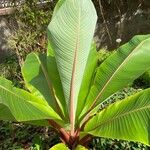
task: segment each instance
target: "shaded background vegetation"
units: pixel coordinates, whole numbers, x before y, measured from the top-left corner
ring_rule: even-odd
[[[6,56],[0,64],[0,75],[5,77],[13,81],[15,85],[21,87],[25,88],[24,83],[21,76],[20,67],[24,61],[26,55],[32,51],[35,51],[43,53],[46,52],[47,45],[47,41],[46,28],[50,21],[54,7],[57,1],[57,0],[50,1],[47,3],[42,5],[37,5],[37,0],[25,0],[25,2],[13,15],[5,16],[10,27],[11,34],[7,37],[7,42],[5,41],[9,46],[9,55]],[[150,0],[93,0],[94,4],[96,8],[99,19],[98,20],[95,36],[95,40],[97,43],[97,48],[99,51],[99,65],[113,52],[109,51],[115,49],[120,45],[128,41],[132,37],[137,34],[146,34],[150,33]],[[25,125],[20,123],[14,123],[6,121],[0,121],[0,150],[13,150],[17,149],[46,150],[54,144],[59,142],[59,138],[54,132],[53,130],[46,127],[37,127],[29,125]],[[125,150],[140,149],[147,150],[147,147],[139,143],[130,142],[115,140],[99,138],[95,138],[89,145],[90,149],[103,150],[110,149],[121,150],[119,149]],[[150,86],[150,72],[148,72],[138,79],[129,87],[119,92],[112,97],[110,99],[109,103],[122,99],[127,96],[131,95],[139,90]],[[120,43],[116,43],[116,39],[121,39]],[[0,47],[0,53],[2,57],[1,51]]]

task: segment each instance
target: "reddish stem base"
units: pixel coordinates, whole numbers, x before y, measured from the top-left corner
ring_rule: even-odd
[[[80,140],[79,141],[79,137],[80,129],[77,129],[74,134],[75,135],[71,136],[70,132],[67,131],[54,121],[52,120],[48,120],[49,124],[56,129],[60,136],[61,141],[65,144],[72,150],[74,150],[77,145],[79,144],[84,146],[87,145],[92,138],[92,137],[88,135],[83,138]]]

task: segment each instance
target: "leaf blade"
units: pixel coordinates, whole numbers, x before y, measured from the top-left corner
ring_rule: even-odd
[[[94,80],[95,71],[97,66],[98,60],[98,54],[96,50],[96,45],[93,41],[93,45],[92,43],[90,51],[88,58],[84,74],[80,90],[78,98],[78,101],[76,114],[76,118],[77,120],[80,118],[78,118],[84,107],[86,100],[86,98],[90,89],[90,87],[92,84],[93,78]]]
[[[98,136],[109,138],[119,139],[126,140],[141,142],[147,145],[150,145],[150,127],[149,129],[150,121],[150,102],[149,97],[150,93],[150,89],[147,89],[125,99],[121,101],[116,102],[112,104],[105,109],[103,110],[90,120],[85,127],[85,132],[93,135]]]
[[[0,103],[4,105],[9,109],[11,113],[18,122],[23,121],[39,120],[43,119],[47,119],[52,118],[56,120],[61,120],[59,116],[56,114],[52,108],[48,106],[46,102],[41,99],[38,98],[25,91],[14,87],[10,81],[0,77]],[[2,109],[1,111],[0,109],[0,113],[3,113]]]
[[[136,36],[130,41],[126,44],[120,47],[118,51],[110,56],[110,57],[103,62],[97,70],[96,76],[94,80],[94,84],[93,85],[86,101],[86,107],[84,111],[82,112],[87,112],[85,111],[90,110],[101,103],[114,93],[128,85],[128,84],[132,82],[142,74],[149,68],[150,60],[150,51],[149,47],[150,39],[150,35],[146,35],[144,36]],[[129,76],[126,75],[128,72]],[[143,58],[145,59],[141,59],[141,57]]]
[[[26,86],[30,91],[32,93],[36,96],[43,99],[44,102],[46,100],[51,107],[58,113],[59,113],[59,108],[57,104],[57,101],[55,97],[54,91],[52,85],[51,80],[49,77],[49,75],[47,69],[47,61],[46,63],[47,58],[46,55],[42,54],[32,53],[30,53],[27,57],[24,64],[22,68],[22,74],[24,78]]]
[[[64,143],[60,143],[55,145],[51,148],[49,149],[52,150],[60,150],[58,149],[65,150],[69,150],[69,149]]]
[[[50,40],[55,53],[56,61],[61,80],[65,97],[66,102],[69,109],[68,110],[70,114],[70,119],[72,123],[70,124],[74,124],[76,108],[77,106],[77,100],[85,68],[89,52],[89,51],[93,36],[97,18],[96,12],[92,3],[91,0],[66,0],[63,4],[59,9],[54,17],[53,17],[48,29],[49,40]]]
[[[56,100],[57,99],[58,99],[57,101],[59,106],[61,109],[63,113],[66,118],[67,121],[69,117],[67,116],[69,115],[67,110],[67,106],[66,104],[64,95],[62,86],[59,73],[57,67],[55,56],[54,52],[49,41],[48,40],[47,56],[47,67],[48,75],[50,79],[54,90]]]

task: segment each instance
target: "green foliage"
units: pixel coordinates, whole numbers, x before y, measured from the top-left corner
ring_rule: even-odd
[[[1,76],[10,80],[12,80],[12,81],[15,86],[23,88],[24,87],[24,83],[22,77],[19,65],[18,66],[18,62],[16,56],[12,55],[10,56],[6,59],[5,60],[4,62],[0,64],[0,74]]]
[[[96,73],[93,85],[92,84],[91,90],[87,98],[86,102],[86,106],[85,110],[82,111],[83,115],[88,109],[90,109],[91,105],[95,103],[96,107],[97,106],[105,101],[110,96],[114,93],[121,89],[130,84],[137,78],[145,72],[149,67],[149,57],[146,52],[145,49],[149,50],[147,46],[149,42],[149,35],[144,35],[146,36],[135,36],[131,41],[126,44],[122,46],[99,66]],[[141,56],[141,51],[144,51],[143,55],[142,55],[145,59],[140,60]],[[125,72],[130,74],[130,77],[125,76]]]
[[[137,79],[133,82],[133,87],[140,88],[138,87],[142,87],[144,89],[150,87],[150,71],[149,70],[147,71],[143,74]]]
[[[132,142],[120,140],[104,138],[95,138],[90,142],[89,147],[92,149],[103,149],[101,150],[113,149],[120,150],[127,149],[142,150],[140,149],[147,150],[149,149],[149,147],[143,144],[139,143]],[[108,101],[105,102],[104,105],[101,106],[100,110],[105,108],[111,104],[118,101],[118,100],[122,100],[129,96],[130,96],[142,90],[143,89],[135,89],[132,87],[128,87],[116,93],[109,98]]]
[[[124,88],[124,89],[117,92],[111,96],[109,97],[107,101],[102,104],[104,105],[101,105],[101,109],[103,109],[110,105],[111,104],[118,101],[118,100],[122,100],[129,96],[130,96],[137,93],[138,92],[142,91],[142,89],[138,88],[140,89],[136,89],[132,87],[128,87]]]
[[[55,150],[59,149],[64,150],[69,150],[69,149],[65,144],[61,143],[57,144],[51,148],[49,149],[51,150]]]
[[[150,100],[149,102],[150,89],[143,90],[126,98],[120,97],[124,100],[118,101],[112,100],[112,95],[128,86],[137,78],[142,75],[145,71],[149,69],[150,61],[150,35],[140,35],[133,38],[129,42],[122,46],[115,52],[111,55],[97,67],[98,61],[98,55],[92,40],[97,17],[93,3],[89,0],[66,0],[56,6],[55,12],[48,27],[48,47],[47,54],[42,54],[32,53],[28,55],[22,69],[22,73],[26,87],[29,91],[17,88],[7,79],[0,77],[0,119],[39,125],[51,126],[51,127],[55,128],[64,144],[59,144],[54,146],[54,150],[60,147],[74,149],[86,149],[83,147],[78,145],[86,146],[93,136],[141,142],[147,145],[150,145],[150,139],[149,141],[150,131],[149,125],[150,119]],[[112,103],[107,106],[103,107],[104,103]],[[39,148],[39,144],[35,145]],[[35,17],[31,15],[30,18]]]
[[[150,70],[147,71],[142,75],[140,79],[142,79],[143,82],[146,87],[149,87],[150,85]]]
[[[14,52],[18,58],[20,66],[22,65],[24,60],[25,60],[26,55],[33,51],[44,52],[46,52],[47,39],[46,30],[45,30],[49,23],[52,15],[52,11],[54,3],[47,2],[46,4],[41,5],[36,2],[40,2],[37,0],[25,0],[22,6],[23,7],[18,8],[18,10],[11,16],[17,20],[17,26],[15,29],[14,33],[9,37],[9,42],[8,40],[9,45],[14,51]]]
[[[114,52],[115,51],[108,51],[105,49],[100,49],[98,52],[99,64],[100,64]]]
[[[35,30],[37,30],[37,34],[41,34],[37,36],[41,36],[45,31],[45,27],[46,28],[50,20],[50,18],[52,15],[52,8],[50,4],[50,3],[47,2],[45,5],[39,4],[39,1],[37,0],[25,0],[25,1],[22,7],[21,8],[21,12],[22,10],[21,14],[20,12],[15,15],[20,19],[18,20],[22,23],[24,23],[34,31]]]
[[[82,81],[83,76],[87,61],[93,36],[97,18],[96,12],[92,3],[90,0],[86,2],[85,1],[81,2],[77,0],[78,1],[72,1],[66,0],[59,9],[52,19],[51,22],[48,27],[48,36],[50,40],[52,47],[54,50],[57,65],[61,80],[64,93],[65,99],[67,105],[68,111],[71,115],[72,120],[73,124],[72,125],[74,129],[75,123],[75,115],[77,107],[78,100],[78,96]],[[66,15],[66,10],[68,10],[68,12],[69,16]],[[71,9],[68,7],[72,5],[73,5]],[[66,41],[70,41],[71,42],[66,42]],[[76,16],[73,15],[76,14]]]
[[[58,149],[65,150],[70,150],[64,143],[61,143],[57,144],[51,148],[49,149],[52,150],[60,150]],[[88,149],[80,145],[79,145],[74,149],[77,150],[86,150]]]
[[[1,137],[0,138],[1,143],[0,144],[1,150],[6,149],[10,150],[28,148],[32,150],[38,150],[36,146],[40,147],[40,150],[43,150],[48,149],[54,145],[60,142],[58,135],[50,128],[38,127],[27,124],[28,125],[23,124],[7,122],[0,122],[1,126],[0,133]],[[148,150],[148,147],[140,143],[129,142],[125,141],[108,139],[104,138],[95,138],[89,143],[89,147],[91,150],[97,149],[95,150],[100,149],[104,150],[111,149],[122,150],[127,149],[142,150],[140,149],[147,150]],[[138,90],[131,88],[127,88],[117,93],[111,98],[109,103],[115,102],[119,99],[123,99],[128,96],[138,92]]]
[[[89,145],[90,149],[94,149],[99,150],[99,149],[104,150],[110,149],[113,150],[123,150],[127,149],[132,150],[147,150],[150,148],[140,143],[131,142],[119,140],[115,140],[103,138],[96,138],[94,139],[93,139],[92,143]]]
[[[131,96],[122,101],[119,101],[113,104],[112,104],[105,109],[101,111],[97,114],[86,124],[85,128],[85,132],[88,132],[96,136],[107,137],[117,139],[121,139],[133,141],[140,141],[145,144],[149,145],[149,131],[150,133],[149,122],[150,104],[149,98],[150,90],[148,89],[143,91],[139,92],[133,96]],[[133,135],[136,134],[136,136]]]
[[[148,71],[144,73],[142,77],[143,81],[147,86],[148,88],[150,85],[150,70],[148,70]]]
[[[0,150],[6,150],[4,149],[11,150],[21,150],[25,149],[36,150],[46,150],[48,149],[60,141],[57,135],[53,130],[46,127],[39,127],[27,124],[12,123],[7,121],[0,121],[1,126],[0,135]]]

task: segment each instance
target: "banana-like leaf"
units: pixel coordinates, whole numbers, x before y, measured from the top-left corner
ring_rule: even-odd
[[[48,27],[48,36],[55,54],[56,60],[57,65],[61,80],[65,97],[65,98],[69,111],[73,123],[70,124],[74,124],[75,117],[75,113],[77,108],[77,101],[82,81],[83,76],[87,61],[93,36],[96,23],[97,17],[95,9],[91,0],[65,0],[65,1],[61,6],[54,17],[53,17],[51,22],[49,26]]]
[[[119,139],[140,142],[150,146],[150,89],[148,89],[140,92],[121,101],[118,101],[113,104],[112,104],[93,117],[86,125],[84,129],[84,132],[97,136],[108,138]]]
[[[2,108],[7,107],[7,108],[9,115],[10,116],[6,116],[6,111],[3,110],[5,109],[0,109],[0,115],[1,117],[4,113],[4,116],[8,117],[5,119],[9,119],[11,120],[15,118],[15,120],[19,122],[36,120],[49,119],[59,120],[61,121],[60,117],[56,114],[54,110],[47,104],[47,102],[37,97],[36,97],[25,91],[14,87],[10,81],[0,77],[0,107]],[[3,119],[2,116],[1,118]]]
[[[74,149],[77,150],[88,150],[88,149],[81,145],[79,145]]]
[[[77,112],[75,113],[77,113],[76,117],[78,120],[78,117],[82,111],[84,107],[86,101],[85,101],[90,89],[90,87],[92,84],[93,79],[95,74],[95,72],[98,62],[98,54],[96,50],[96,45],[94,42],[91,46],[91,48],[87,63],[85,70],[85,71],[82,83],[80,90],[79,96],[78,99]]]
[[[51,148],[49,149],[51,150],[70,150],[65,144],[61,143],[55,145]],[[86,148],[80,145],[79,145],[74,149],[77,150],[88,150]]]
[[[95,77],[93,86],[92,86],[89,94],[86,101],[86,107],[84,111],[82,112],[86,112],[91,106],[91,105],[95,107],[95,106],[99,104],[105,100],[114,93],[123,88],[134,81],[137,78],[141,75],[147,70],[149,69],[150,65],[150,35],[138,35],[140,36],[136,36],[127,43],[119,48],[118,51],[113,54],[107,59],[103,62],[97,70],[96,76]]]
[[[22,74],[24,78],[25,82],[25,83],[27,87],[30,91],[32,93],[36,96],[43,99],[43,101],[46,100],[51,107],[57,112],[59,112],[58,109],[60,107],[56,107],[58,106],[58,99],[55,98],[55,96],[51,81],[49,77],[49,75],[47,69],[47,61],[46,63],[47,58],[46,55],[43,54],[39,55],[35,53],[30,53],[27,57],[25,62],[22,68]]]
[[[49,149],[51,150],[69,150],[69,149],[65,144],[61,143],[55,145],[51,148]]]
[[[8,107],[6,106],[1,103],[0,106],[0,120],[7,120],[17,122],[17,121],[13,115],[12,114]],[[41,126],[50,126],[47,120],[33,120],[31,121],[27,121],[23,123],[29,124]]]
[[[59,74],[57,67],[55,56],[54,52],[49,41],[48,40],[47,56],[47,65],[48,75],[50,79],[53,86],[54,91],[55,95],[55,97],[57,100],[58,104],[61,109],[63,113],[67,120],[69,118],[68,115],[67,106],[66,104],[64,95],[61,82]]]

